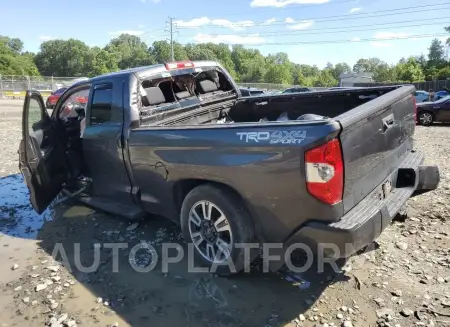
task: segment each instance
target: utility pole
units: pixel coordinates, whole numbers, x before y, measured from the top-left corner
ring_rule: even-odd
[[[168,26],[166,30],[170,35],[170,37],[168,41],[170,41],[170,59],[171,61],[175,61],[175,55],[173,49],[173,44],[174,34],[177,33],[179,33],[174,29],[177,27],[175,23],[174,24],[174,19],[173,17],[169,17],[169,20],[167,21],[166,22]]]
[[[170,36],[170,47],[171,51],[170,53],[172,63],[174,60],[175,62],[174,55],[174,46],[173,42],[174,26],[174,19],[173,17],[169,17],[169,20],[166,22],[169,26],[167,32],[169,32]]]

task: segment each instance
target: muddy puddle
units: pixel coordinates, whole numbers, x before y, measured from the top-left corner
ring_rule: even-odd
[[[54,213],[52,208],[47,210],[41,215],[38,215],[33,209],[29,202],[28,190],[21,174],[15,174],[0,178],[0,232],[14,237],[30,239],[35,239],[38,233],[39,228],[43,226],[44,222],[52,219]]]

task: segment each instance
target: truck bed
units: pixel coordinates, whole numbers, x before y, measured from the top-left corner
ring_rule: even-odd
[[[158,113],[147,118],[143,126],[197,125],[221,122],[234,123],[258,123],[279,121],[281,115],[293,122],[303,115],[311,114],[328,118],[333,118],[343,114],[387,93],[399,88],[400,86],[365,88],[340,90],[329,90],[317,92],[309,92],[294,94],[271,95],[257,96],[237,100],[233,99],[203,106],[198,100],[193,106]],[[227,119],[223,120],[225,113]]]
[[[308,221],[331,223],[337,222],[348,212],[384,182],[397,170],[400,164],[412,150],[412,137],[415,127],[413,86],[391,86],[349,90],[334,90],[296,94],[254,97],[227,101],[176,114],[166,113],[163,120],[131,130],[129,139],[130,155],[136,180],[146,180],[148,175],[143,167],[150,165],[164,167],[162,180],[140,186],[143,197],[155,187],[170,190],[184,180],[194,181],[205,180],[226,184],[244,197],[254,216],[258,217],[264,240],[281,242]],[[333,139],[339,139],[343,158],[344,174],[342,202],[330,205],[321,202],[306,191],[305,152]],[[176,216],[176,212],[166,213],[167,207],[150,199],[148,205],[161,214]],[[322,119],[306,120],[295,120],[305,114],[320,115]],[[283,112],[287,114],[289,121],[276,121]],[[410,180],[398,187],[409,186]],[[258,122],[266,117],[268,121]]]

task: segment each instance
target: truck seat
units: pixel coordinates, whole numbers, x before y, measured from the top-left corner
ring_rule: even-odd
[[[146,96],[142,97],[142,101],[144,106],[153,106],[161,104],[167,102],[165,97],[162,91],[159,87],[150,87],[144,89],[146,94]]]
[[[213,81],[209,80],[203,80],[199,82],[198,81],[197,86],[200,93],[200,94],[204,94],[213,92],[218,90],[218,88],[216,84]]]

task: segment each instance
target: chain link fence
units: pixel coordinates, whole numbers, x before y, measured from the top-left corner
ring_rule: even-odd
[[[62,87],[68,87],[80,79],[75,77],[70,77],[26,76],[0,75],[0,97],[13,98],[19,98],[24,96],[27,89],[32,89],[40,91],[44,96],[48,96],[52,92]]]

